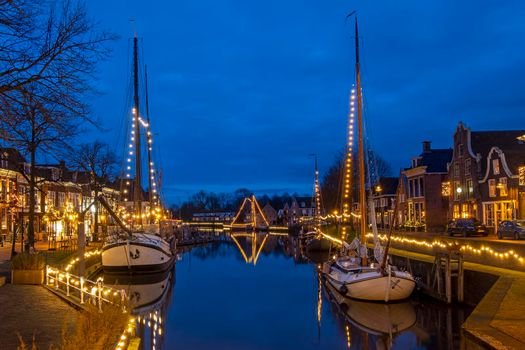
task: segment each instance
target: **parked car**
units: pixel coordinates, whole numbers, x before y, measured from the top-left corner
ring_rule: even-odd
[[[499,239],[506,237],[517,239],[525,238],[525,220],[516,220],[512,221],[508,220],[504,220],[499,223],[497,231],[497,235]]]
[[[479,221],[475,219],[469,218],[471,219],[457,219],[450,221],[447,227],[447,232],[450,237],[456,234],[460,234],[465,237],[473,235],[477,235],[488,236],[488,228]]]

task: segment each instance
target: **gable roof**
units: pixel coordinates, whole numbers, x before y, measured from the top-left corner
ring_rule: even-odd
[[[525,165],[525,142],[517,138],[525,135],[525,130],[505,130],[503,131],[485,131],[471,132],[471,145],[474,153],[479,153],[482,157],[482,159],[486,159],[493,147],[496,147],[503,151],[507,164],[514,175],[516,175],[518,167]],[[481,161],[482,169],[481,173],[486,173],[486,161]]]
[[[419,166],[426,166],[426,173],[440,173],[447,172],[447,164],[452,160],[453,151],[450,147],[449,149],[431,149],[428,151],[420,154],[420,159],[418,163]]]
[[[7,155],[7,167],[5,168],[16,171],[20,171],[21,170],[21,166],[24,162],[25,164],[25,159],[19,151],[13,148],[6,148],[0,147],[0,153],[2,156]]]
[[[393,195],[396,193],[399,181],[399,177],[383,177],[375,184],[381,186],[381,195]]]

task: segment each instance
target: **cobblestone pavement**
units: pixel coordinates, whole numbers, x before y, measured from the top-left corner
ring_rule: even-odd
[[[0,288],[0,350],[7,350],[16,349],[19,344],[17,333],[20,334],[30,349],[33,337],[33,335],[38,349],[48,349],[52,344],[57,345],[59,344],[63,327],[70,327],[76,319],[77,315],[77,311],[59,298],[40,286],[14,285],[8,284]]]

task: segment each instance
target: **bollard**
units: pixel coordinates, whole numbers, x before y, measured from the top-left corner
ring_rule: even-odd
[[[58,270],[55,270],[55,289],[58,290],[59,288],[59,274]]]
[[[81,304],[84,304],[84,278],[82,277],[80,277],[80,296]]]
[[[45,268],[45,272],[46,270],[45,277],[45,284],[46,286],[49,285],[49,280],[48,275],[49,271],[49,267],[46,263]]]
[[[70,277],[69,273],[66,273],[66,295],[69,296],[70,296],[70,282],[69,284]]]
[[[98,301],[99,314],[100,313],[102,313],[102,289],[103,289],[101,280],[99,279],[97,282]]]

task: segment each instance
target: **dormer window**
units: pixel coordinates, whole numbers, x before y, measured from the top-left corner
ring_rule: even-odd
[[[59,169],[55,168],[53,168],[52,171],[52,179],[53,181],[57,181],[59,178]]]
[[[8,158],[9,154],[7,152],[4,152],[1,154],[0,167],[6,169],[8,168]]]

